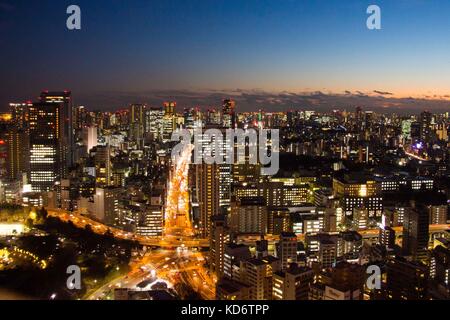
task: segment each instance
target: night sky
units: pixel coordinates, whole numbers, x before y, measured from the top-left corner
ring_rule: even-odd
[[[379,107],[403,105],[407,97],[441,99],[450,97],[450,2],[433,0],[347,1],[337,0],[138,0],[75,0],[69,1],[53,0],[0,0],[0,108],[5,111],[8,102],[35,99],[41,90],[72,90],[77,104],[83,104],[92,109],[113,109],[134,101],[156,103],[172,97],[188,104],[210,105],[224,96],[237,96],[247,108],[271,105],[290,106],[314,102],[307,92],[315,92],[314,100],[326,96],[330,99],[369,98],[381,101]],[[82,12],[82,31],[69,31],[66,27],[66,8],[72,4],[80,5]],[[369,4],[378,4],[382,11],[382,30],[374,31],[366,29],[366,10]],[[449,106],[438,102],[440,109]]]

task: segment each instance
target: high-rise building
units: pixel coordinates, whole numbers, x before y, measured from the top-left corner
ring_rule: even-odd
[[[274,273],[273,278],[273,300],[308,300],[310,284],[314,281],[314,273],[312,269],[304,267],[299,267],[295,265],[291,265],[286,271],[282,272],[281,271]]]
[[[9,129],[8,134],[7,141],[8,147],[7,154],[8,176],[11,180],[21,179],[23,174],[29,172],[29,140],[27,130],[18,128],[14,126]]]
[[[326,284],[323,299],[326,300],[360,300],[362,299],[365,280],[365,270],[363,266],[346,262],[339,262],[331,271],[331,280]]]
[[[222,112],[222,126],[226,128],[235,128],[236,126],[236,116],[235,109],[236,105],[235,101],[228,99],[227,99],[223,101]]]
[[[197,108],[185,108],[183,114],[184,124],[184,128],[192,130],[196,128],[202,127],[202,115],[199,109]]]
[[[164,217],[163,213],[164,211],[162,205],[152,205],[145,208],[145,211],[142,216],[136,228],[136,233],[140,235],[147,236],[161,236],[163,232],[163,223]]]
[[[273,273],[279,271],[279,260],[271,256],[269,256],[263,259],[250,259],[245,261],[241,263],[241,281],[250,286],[251,286],[250,296],[250,300],[271,300],[272,296],[273,281]]]
[[[257,258],[261,259],[266,257],[269,255],[268,246],[268,241],[263,238],[262,240],[256,241],[256,258]]]
[[[211,217],[220,214],[219,203],[219,183],[218,164],[208,164],[204,163],[193,165],[193,169],[195,170],[195,175],[196,197],[198,201],[200,218],[199,226],[202,236],[205,238],[209,237],[211,229]]]
[[[164,105],[164,109],[165,115],[172,116],[174,116],[176,112],[176,106],[177,106],[176,102],[165,102]]]
[[[403,138],[406,140],[412,139],[411,138],[411,130],[412,120],[408,119],[409,120],[403,120],[401,124],[402,134]]]
[[[406,213],[404,218],[403,229],[402,246],[404,254],[412,257],[414,260],[425,261],[428,255],[427,250],[428,250],[429,234],[429,214],[427,208],[420,206],[416,208],[413,208]]]
[[[219,111],[215,109],[209,109],[207,110],[206,123],[208,125],[219,125],[221,124],[221,120],[220,111]]]
[[[318,261],[320,264],[322,268],[329,268],[334,266],[337,260],[338,251],[336,239],[332,238],[323,238],[319,240],[319,244]]]
[[[234,187],[234,193],[237,199],[248,197],[264,197],[265,200],[268,207],[298,207],[308,202],[310,189],[308,184],[300,185],[286,185],[282,182],[276,182],[269,181],[265,182],[250,185],[248,184],[244,184]]]
[[[111,161],[110,146],[97,146],[94,150],[94,155],[96,183],[100,186],[111,186],[112,166]]]
[[[425,141],[429,140],[432,130],[431,126],[432,120],[433,117],[431,112],[427,111],[423,111],[420,115],[419,119],[420,131],[420,136],[421,140]]]
[[[226,217],[221,215],[211,217],[212,221],[210,239],[210,251],[209,251],[211,271],[215,273],[219,279],[224,273],[224,257],[226,244],[230,242],[230,235],[229,230],[226,225]]]
[[[75,108],[74,115],[74,129],[77,130],[82,130],[85,125],[88,125],[88,113],[85,107],[83,106],[79,106]]]
[[[398,300],[422,300],[427,298],[428,294],[428,284],[429,272],[427,267],[420,263],[408,261],[401,257],[396,257],[395,259],[389,260],[386,266],[386,287],[387,299]]]
[[[122,192],[122,188],[109,187],[104,188],[97,188],[94,197],[94,206],[91,213],[98,219],[106,224],[110,225],[114,225],[117,218],[119,214],[119,206],[120,196]]]
[[[242,234],[261,234],[263,235],[267,233],[267,224],[268,216],[264,198],[260,197],[254,198],[242,198],[232,204],[229,216],[229,226],[235,233]]]
[[[447,224],[448,207],[445,203],[441,205],[431,205],[427,208],[429,209],[430,224]]]
[[[230,279],[236,280],[240,280],[240,270],[241,262],[245,261],[251,258],[251,254],[248,246],[241,244],[229,243],[225,246],[224,257],[224,271],[223,276]]]
[[[149,107],[151,108],[146,108],[145,113],[145,125],[144,129],[145,133],[150,135],[152,139],[157,140],[161,139],[162,137],[163,126],[164,110],[162,107]]]
[[[166,143],[167,142],[171,141],[173,132],[174,132],[177,126],[176,125],[176,116],[174,115],[169,114],[165,114],[162,120],[162,141]]]
[[[55,103],[34,103],[29,109],[29,119],[30,171],[30,183],[34,192],[46,192],[52,190],[57,182],[63,177],[66,167],[64,141],[62,135],[64,131],[60,124],[65,122],[61,120],[61,113],[62,105]]]
[[[287,232],[283,232],[280,236],[280,240],[277,245],[278,245],[277,250],[277,256],[280,260],[281,264],[281,270],[284,271],[288,268],[291,263],[297,263],[297,248],[298,244],[297,241],[297,237],[295,233]]]
[[[433,251],[431,256],[430,271],[430,278],[435,282],[438,292],[446,299],[450,299],[450,250],[440,245],[438,245]]]
[[[394,248],[396,235],[395,230],[388,226],[382,226],[381,228],[380,226],[379,236],[379,240],[380,244],[385,246],[386,248],[390,248],[390,249]]]
[[[98,142],[97,139],[97,127],[93,126],[87,126],[89,127],[84,127],[82,128],[83,136],[83,144],[86,148],[86,152],[89,153],[92,148],[96,147]]]
[[[61,141],[61,154],[60,158],[62,163],[66,163],[62,167],[62,177],[67,177],[69,169],[74,164],[74,139],[75,135],[73,125],[73,106],[72,95],[70,91],[56,92],[42,91],[40,98],[41,103],[47,103],[54,104],[59,106],[59,118],[58,125],[60,132],[59,138]]]
[[[9,104],[11,115],[11,122],[13,126],[18,129],[24,129],[28,127],[28,108],[32,106],[32,102],[28,102],[24,103],[11,103]]]
[[[129,137],[130,141],[136,142],[139,146],[144,136],[144,115],[145,105],[141,104],[131,104],[129,108]]]
[[[347,175],[341,178],[334,178],[333,183],[333,194],[336,198],[340,198],[346,215],[352,216],[354,208],[364,208],[368,210],[369,217],[381,216],[383,209],[383,200],[381,192],[381,183],[372,179],[371,178],[355,174],[356,175]]]

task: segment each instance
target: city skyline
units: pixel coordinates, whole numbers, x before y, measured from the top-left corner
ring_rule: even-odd
[[[447,14],[450,2],[413,0],[380,1],[222,0],[160,0],[58,1],[0,0],[0,193],[0,300],[172,300],[174,305],[157,304],[168,318],[170,314],[217,317],[221,315],[275,315],[288,301],[379,300],[450,300],[450,69]],[[218,301],[205,308],[202,301]],[[272,300],[286,301],[276,307]]]
[[[436,1],[431,4],[420,1],[378,1],[382,15],[382,30],[368,30],[366,25],[368,1],[329,1],[320,3],[309,1],[245,1],[193,1],[138,1],[128,2],[112,1],[107,4],[78,1],[82,14],[82,30],[70,31],[65,27],[67,2],[46,1],[35,3],[3,0],[0,7],[0,43],[9,50],[2,50],[2,87],[0,91],[0,108],[5,111],[8,103],[32,99],[34,93],[47,88],[63,90],[68,88],[77,93],[78,104],[101,110],[123,107],[132,102],[129,97],[142,97],[143,103],[169,99],[178,92],[185,101],[173,97],[186,107],[212,104],[210,97],[231,95],[246,110],[275,107],[284,109],[299,107],[345,107],[348,101],[382,108],[406,110],[419,109],[445,110],[450,94],[446,88],[450,82],[446,54],[449,50],[444,33],[449,27],[445,14],[448,3]],[[312,93],[321,92],[319,99]],[[285,98],[288,92],[294,99]],[[277,99],[282,103],[274,106]]]
[[[17,298],[16,294],[24,294],[32,299],[133,300],[408,300],[449,299],[450,293],[448,282],[450,249],[448,148],[449,112],[439,113],[423,111],[418,115],[385,114],[357,107],[350,111],[336,110],[325,112],[294,110],[286,112],[240,112],[236,101],[224,98],[219,109],[181,108],[176,101],[168,101],[157,108],[143,104],[129,104],[127,109],[116,112],[93,111],[73,103],[76,98],[72,91],[46,91],[40,93],[39,102],[10,104],[10,114],[3,114],[0,120],[0,271],[7,290],[0,298]],[[23,277],[37,277],[32,285],[24,285]],[[42,277],[50,278],[44,285]]]

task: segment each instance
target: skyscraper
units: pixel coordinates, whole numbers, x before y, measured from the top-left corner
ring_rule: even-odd
[[[64,160],[65,150],[62,136],[64,131],[61,125],[61,113],[62,105],[55,103],[34,103],[29,109],[30,154],[30,181],[33,191],[38,192],[44,192],[52,190],[56,182],[62,178],[66,167]]]
[[[97,127],[93,126],[88,126],[90,127],[85,127],[82,129],[83,137],[83,145],[85,146],[87,154],[93,148],[97,146]]]
[[[142,104],[131,104],[129,108],[129,140],[139,144],[142,140],[144,136],[144,112],[145,106]]]
[[[420,115],[419,121],[420,129],[420,136],[421,140],[425,141],[429,139],[430,138],[431,130],[432,114],[428,111],[423,111]]]
[[[226,225],[226,217],[222,215],[212,216],[212,221],[210,239],[210,261],[211,269],[217,276],[219,278],[223,275],[224,271],[224,262],[225,246],[230,240],[229,230]]]
[[[8,141],[7,139],[8,149],[7,159],[8,167],[8,173],[9,179],[14,180],[22,178],[22,174],[28,172],[29,168],[29,157],[28,152],[29,148],[28,141],[28,135],[26,130],[18,128],[14,126],[9,129],[8,134]]]
[[[200,219],[200,230],[203,237],[205,238],[209,236],[211,229],[211,220],[212,216],[220,214],[219,207],[219,173],[217,164],[209,164],[203,163],[194,165],[195,173],[197,197],[199,205]]]
[[[110,186],[111,184],[112,166],[111,162],[110,147],[108,146],[97,146],[95,150],[95,154],[94,158],[96,171],[96,179],[97,185],[102,186]]]
[[[176,115],[175,114],[175,110],[177,105],[176,102],[166,102],[165,101],[164,106],[165,115],[172,116]]]
[[[41,94],[40,99],[42,103],[50,103],[59,106],[59,119],[57,125],[60,132],[59,138],[61,142],[60,155],[60,161],[66,165],[61,165],[62,169],[61,173],[62,177],[67,177],[69,168],[74,164],[74,139],[75,135],[73,129],[73,110],[72,95],[70,91],[56,92],[43,91]]]
[[[145,133],[150,135],[152,139],[157,140],[161,138],[163,126],[164,111],[162,107],[149,107],[151,108],[146,108],[145,113],[145,123],[144,129]]]
[[[287,232],[283,232],[280,236],[280,240],[278,244],[277,252],[277,256],[281,262],[281,270],[284,271],[288,268],[291,263],[297,263],[297,237],[295,233]]]
[[[429,276],[428,268],[424,265],[415,262],[411,262],[401,257],[398,257],[387,262],[386,269],[387,299],[400,300],[421,300],[427,298],[427,284]]]
[[[427,253],[429,237],[429,214],[427,208],[420,207],[416,208],[412,208],[407,214],[405,214],[403,226],[403,241],[402,245],[404,254],[410,256],[415,260],[424,261],[427,257]]]
[[[222,112],[222,126],[226,128],[235,128],[236,126],[236,119],[235,108],[236,104],[234,100],[227,99],[223,101]]]
[[[165,103],[164,104],[164,116],[162,120],[162,138],[163,142],[167,142],[171,141],[172,134],[175,130],[177,125],[175,109],[176,107],[176,103],[174,102],[167,102]]]

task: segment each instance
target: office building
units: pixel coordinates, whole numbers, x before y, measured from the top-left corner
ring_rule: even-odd
[[[211,220],[212,216],[220,214],[219,203],[219,183],[218,164],[209,164],[203,163],[193,165],[193,169],[195,170],[195,175],[196,197],[198,201],[200,218],[199,227],[202,236],[206,238],[209,236],[211,229]]]
[[[58,106],[58,123],[57,127],[60,134],[58,138],[61,144],[60,149],[60,161],[65,164],[61,166],[62,177],[67,177],[69,168],[74,164],[74,143],[75,134],[73,124],[73,102],[71,91],[56,92],[42,91],[39,102],[52,104]]]
[[[30,171],[30,183],[34,192],[46,192],[52,190],[57,182],[63,177],[66,169],[65,157],[66,155],[66,149],[64,146],[64,140],[62,136],[64,131],[60,124],[65,122],[61,120],[62,105],[55,103],[34,103],[29,109],[29,119]]]
[[[403,254],[410,256],[415,260],[420,261],[425,261],[428,256],[429,230],[429,214],[427,208],[423,207],[409,209],[405,216],[403,226],[403,233],[402,242]]]
[[[291,263],[297,263],[297,245],[298,247],[297,237],[294,233],[288,232],[284,232],[280,234],[280,240],[277,245],[277,256],[280,260],[281,264],[281,270],[284,271],[288,268]]]
[[[314,273],[312,269],[299,267],[295,265],[291,265],[286,271],[282,272],[275,272],[273,276],[273,300],[308,300],[310,289],[310,285],[314,279]]]
[[[212,216],[210,239],[210,249],[209,253],[210,261],[211,271],[216,274],[219,279],[224,273],[224,264],[225,250],[226,246],[230,241],[230,233],[228,228],[226,225],[226,220],[225,216],[219,215],[215,216]]]
[[[396,257],[396,258],[389,260],[386,266],[386,298],[392,300],[422,300],[427,298],[428,294],[428,284],[429,272],[427,267],[420,263],[409,261],[400,257]]]

